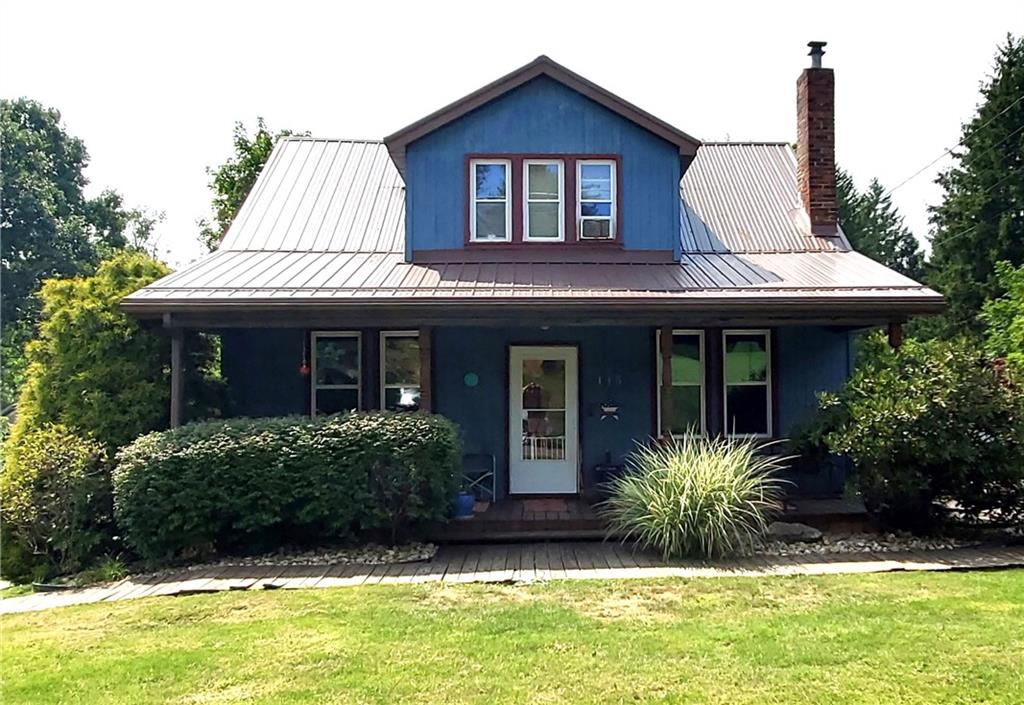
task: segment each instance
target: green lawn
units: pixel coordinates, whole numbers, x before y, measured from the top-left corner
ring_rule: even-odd
[[[932,573],[790,578],[564,582],[531,586],[387,586],[315,590],[232,593],[75,607],[2,618],[2,703],[431,703],[591,703],[679,702],[696,703],[1021,703],[1024,698],[1024,571],[947,574]]]

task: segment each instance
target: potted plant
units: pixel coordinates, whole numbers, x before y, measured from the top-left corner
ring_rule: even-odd
[[[471,519],[474,513],[475,497],[473,493],[464,488],[456,495],[455,501],[454,516],[455,520],[462,520]]]

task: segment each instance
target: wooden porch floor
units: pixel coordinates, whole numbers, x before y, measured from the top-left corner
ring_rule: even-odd
[[[433,540],[442,542],[530,540],[539,539],[584,539],[603,538],[606,534],[606,525],[592,505],[583,499],[574,498],[508,498],[495,503],[479,503],[473,517],[438,527],[431,536]],[[814,499],[794,498],[787,501],[779,520],[805,523],[824,530],[860,531],[869,528],[870,521],[860,500],[840,499]]]
[[[472,518],[454,521],[436,531],[433,538],[440,541],[505,540],[526,540],[538,538],[602,538],[606,532],[604,523],[592,506],[586,501],[576,498],[540,498],[526,499],[512,498],[493,503],[477,503],[477,510]]]

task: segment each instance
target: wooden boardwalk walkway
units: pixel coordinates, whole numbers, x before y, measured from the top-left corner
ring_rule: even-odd
[[[620,544],[596,542],[549,542],[524,544],[444,545],[430,561],[390,565],[224,566],[181,570],[153,576],[134,576],[111,585],[58,592],[33,594],[0,600],[0,614],[33,611],[62,606],[160,596],[183,595],[232,590],[318,588],[384,584],[438,582],[452,583],[525,582],[568,579],[615,579],[677,577],[687,578],[710,577],[791,575],[992,569],[1024,566],[1024,547],[986,547],[945,550],[777,557],[760,556],[711,562],[691,561],[664,561],[648,553],[634,552]]]

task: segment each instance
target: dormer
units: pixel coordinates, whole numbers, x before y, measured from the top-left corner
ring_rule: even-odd
[[[510,251],[539,261],[586,255],[589,259],[620,259],[624,254],[668,261],[679,259],[680,177],[700,146],[699,141],[543,56],[527,65],[385,138],[387,149],[406,182],[406,260],[413,261],[466,259],[470,252],[487,252],[486,258]]]

